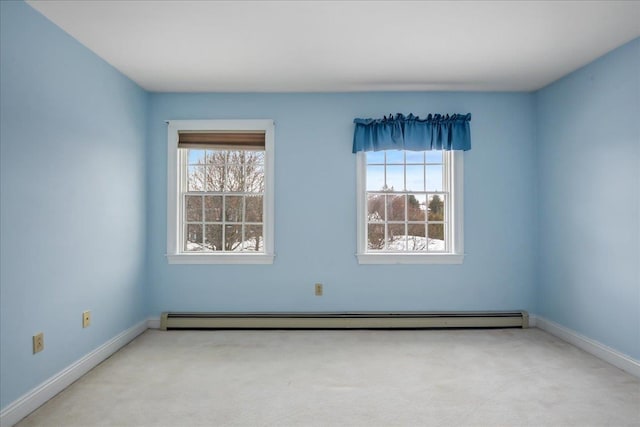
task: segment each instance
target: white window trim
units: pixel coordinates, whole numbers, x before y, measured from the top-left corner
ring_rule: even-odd
[[[463,151],[454,151],[450,161],[452,183],[449,184],[451,204],[450,209],[452,222],[451,233],[452,231],[451,241],[452,249],[450,253],[377,253],[367,252],[366,231],[367,218],[366,199],[366,152],[360,152],[356,153],[357,171],[357,250],[356,254],[359,264],[462,264],[464,257],[464,244],[463,231],[464,227],[463,184],[464,177],[463,170]]]
[[[169,120],[168,125],[167,181],[167,252],[166,256],[169,264],[272,264],[275,256],[274,251],[274,133],[275,125],[273,120]],[[198,253],[188,254],[179,252],[180,223],[178,202],[180,195],[180,189],[178,171],[180,167],[180,157],[178,153],[178,133],[182,130],[219,131],[224,130],[242,131],[247,130],[265,130],[265,170],[264,217],[264,253]]]

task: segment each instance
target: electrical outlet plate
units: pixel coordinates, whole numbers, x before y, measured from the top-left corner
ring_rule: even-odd
[[[35,354],[42,351],[44,348],[44,336],[42,332],[33,336],[33,353]]]
[[[323,285],[320,283],[316,283],[315,286],[315,295],[318,296],[322,296],[323,294]]]
[[[91,312],[87,310],[88,311],[84,311],[82,315],[82,322],[83,328],[86,328],[90,326],[91,322]]]

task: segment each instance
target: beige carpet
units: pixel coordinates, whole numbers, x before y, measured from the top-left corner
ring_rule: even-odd
[[[640,426],[640,380],[537,329],[507,330],[329,331],[148,331],[71,386],[21,422],[19,426],[457,426]]]

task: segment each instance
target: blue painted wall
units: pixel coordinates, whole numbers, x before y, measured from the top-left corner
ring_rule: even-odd
[[[536,96],[539,202],[539,284],[537,292],[539,311],[541,315],[640,360],[640,210],[640,39],[636,39],[538,92]]]
[[[534,119],[532,94],[451,93],[352,93],[348,94],[152,94],[150,100],[148,157],[148,252],[149,280],[153,289],[151,311],[154,316],[165,310],[223,311],[272,310],[466,310],[533,309],[536,229]],[[463,265],[358,265],[356,257],[356,162],[351,150],[353,130],[352,118],[378,116],[392,112],[423,114],[434,112],[472,112],[473,149],[465,154],[465,250],[467,254]],[[221,119],[225,118],[270,118],[276,121],[275,263],[271,265],[168,265],[166,259],[166,119]],[[315,297],[313,291],[314,282],[325,283],[324,297]]]
[[[2,2],[0,6],[0,100],[1,211],[0,305],[0,407],[4,407],[26,392],[142,319],[145,307],[145,131],[147,94],[137,86],[23,2]],[[31,336],[41,331],[45,334],[45,351],[32,356]],[[92,327],[82,330],[81,312],[88,309],[92,311]]]

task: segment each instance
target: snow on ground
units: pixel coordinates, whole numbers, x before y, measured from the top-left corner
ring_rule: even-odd
[[[210,252],[215,250],[213,246],[208,244],[201,244],[193,242],[188,241],[186,245],[186,252]],[[239,244],[231,251],[236,252],[240,252],[244,246],[246,252],[255,252],[255,238],[250,238],[242,244],[243,245]],[[263,245],[263,239],[260,239],[258,252],[262,252],[264,250]]]
[[[406,250],[411,251],[424,251],[425,249],[431,252],[441,252],[445,251],[445,243],[443,240],[433,239],[428,239],[425,237],[417,236],[400,236],[393,239],[388,245],[388,250],[397,251],[402,251]],[[427,241],[428,240],[428,249],[427,246]]]
[[[417,236],[400,236],[393,239],[388,246],[388,250],[393,251],[416,251],[445,252],[445,241],[437,239],[429,239],[425,237]],[[186,252],[209,252],[215,249],[209,245],[204,245],[192,242],[187,242]],[[244,246],[248,251],[252,252],[255,247],[255,239],[252,238],[245,241],[242,245],[238,244],[233,250],[233,252],[240,252]],[[263,245],[263,238],[259,243],[259,248],[257,252],[261,252],[264,250]]]

